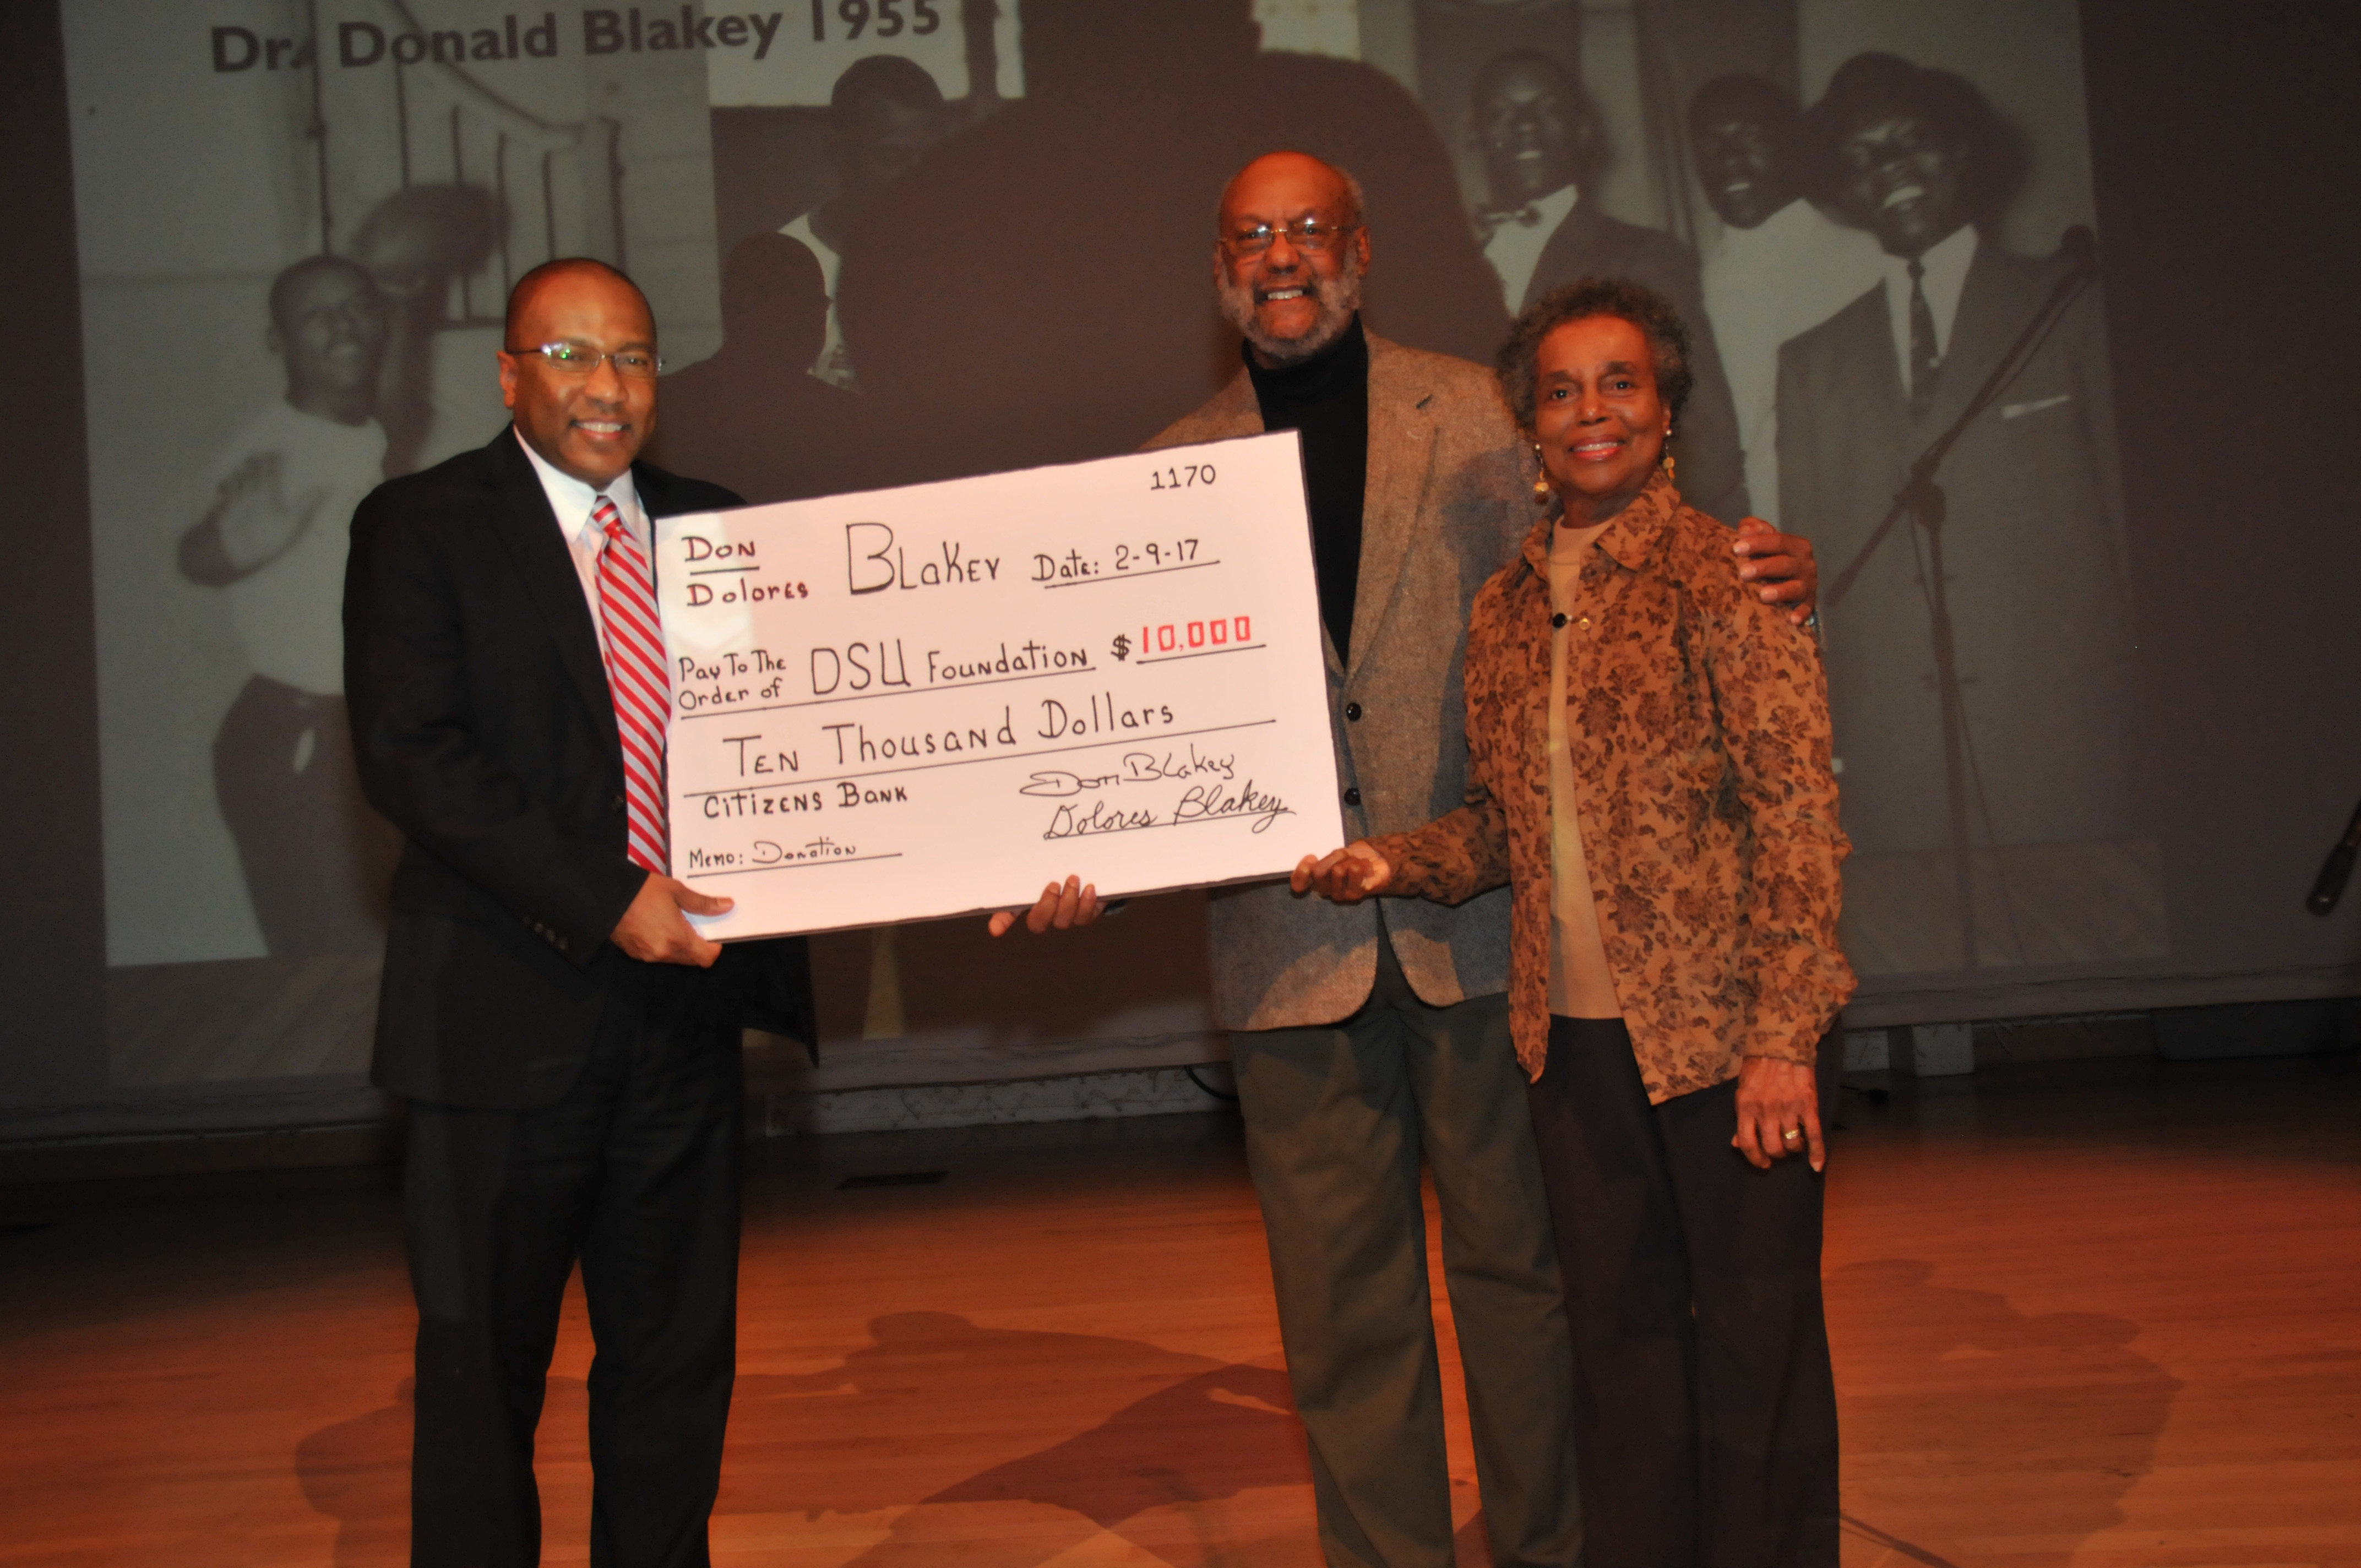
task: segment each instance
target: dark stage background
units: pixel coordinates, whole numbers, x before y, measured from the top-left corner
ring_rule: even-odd
[[[2312,919],[2301,897],[2361,787],[2361,628],[2346,568],[2351,367],[2361,355],[2350,288],[2361,22],[2332,5],[2250,7],[2233,30],[2179,0],[831,0],[728,15],[663,6],[515,8],[483,0],[66,0],[0,12],[10,244],[0,256],[21,350],[5,389],[14,500],[0,627],[0,806],[14,870],[0,940],[0,1139],[364,1119],[382,828],[352,804],[332,666],[343,517],[367,485],[489,439],[502,421],[489,364],[507,280],[551,253],[607,256],[648,288],[671,363],[656,458],[767,499],[1106,455],[1132,447],[1208,396],[1237,364],[1208,284],[1212,211],[1223,177],[1255,151],[1292,144],[1353,167],[1371,197],[1370,324],[1399,340],[1486,359],[1568,207],[1642,228],[1718,347],[1723,433],[1694,417],[1682,474],[1816,537],[1833,575],[1891,489],[1861,411],[1879,396],[1839,338],[1883,266],[1832,184],[1754,228],[1728,221],[1701,174],[1688,111],[1708,80],[1741,71],[1812,104],[1848,60],[1874,49],[1950,72],[1993,114],[1993,158],[2016,167],[1977,230],[1980,258],[2049,258],[2070,225],[2097,232],[2104,283],[1954,458],[1953,589],[1978,760],[1967,929],[1953,888],[1940,768],[1929,766],[1924,615],[1905,533],[1828,617],[1854,860],[1845,937],[1864,978],[1859,1025],[2346,994],[2361,989],[2361,914]],[[820,939],[822,1058],[957,1078],[1215,1059],[1197,896],[1155,899],[1090,940],[1088,961],[950,923]],[[1572,187],[1517,191],[1483,137],[1549,94],[1562,138],[1590,107]],[[302,411],[342,331],[368,381],[357,425]],[[1828,369],[1825,405],[1777,407],[1781,348]],[[1960,322],[2007,316],[1971,280]],[[265,539],[261,565],[229,561],[222,539]]]

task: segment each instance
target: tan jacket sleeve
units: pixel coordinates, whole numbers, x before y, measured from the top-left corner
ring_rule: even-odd
[[[1470,784],[1469,803],[1415,830],[1374,838],[1369,841],[1393,870],[1388,894],[1422,897],[1445,905],[1456,905],[1510,882],[1509,839],[1505,816],[1478,784]]]

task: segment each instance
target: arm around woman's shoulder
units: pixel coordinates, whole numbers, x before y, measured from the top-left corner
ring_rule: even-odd
[[[1840,865],[1850,847],[1839,825],[1830,716],[1820,650],[1813,631],[1792,624],[1777,607],[1763,604],[1730,575],[1725,562],[1726,531],[1699,514],[1684,515],[1683,545],[1691,554],[1686,587],[1698,610],[1701,648],[1739,799],[1751,825],[1754,853],[1741,962],[1752,999],[1743,1054],[1811,1061],[1818,1041],[1855,987],[1855,978],[1839,946],[1837,926],[1841,905]]]

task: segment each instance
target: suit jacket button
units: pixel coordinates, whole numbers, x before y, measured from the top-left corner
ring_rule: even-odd
[[[1361,793],[1356,786],[1349,786],[1344,791],[1343,797],[1345,804],[1357,806],[1361,804]]]
[[[626,797],[620,794],[616,794],[610,801],[610,811],[614,814],[624,814],[627,810],[627,804]]]
[[[1356,701],[1346,703],[1344,709],[1345,717],[1350,721],[1357,722],[1363,716],[1362,706]]]

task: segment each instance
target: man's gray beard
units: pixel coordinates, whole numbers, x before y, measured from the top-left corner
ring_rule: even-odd
[[[1337,278],[1323,280],[1306,274],[1301,283],[1319,306],[1319,316],[1312,332],[1298,339],[1277,339],[1260,332],[1255,326],[1255,301],[1253,285],[1235,283],[1225,276],[1219,280],[1220,305],[1224,317],[1263,357],[1279,366],[1305,360],[1334,344],[1345,332],[1361,305],[1363,277],[1356,256],[1348,250],[1343,257]]]

